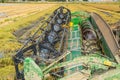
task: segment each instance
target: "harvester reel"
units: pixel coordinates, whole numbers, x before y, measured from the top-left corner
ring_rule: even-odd
[[[33,59],[37,64],[42,63],[46,64],[46,65],[50,64],[51,61],[49,60],[53,59],[53,60],[61,55],[65,50],[63,49],[66,49],[61,47],[66,45],[63,44],[67,44],[63,41],[65,41],[67,33],[66,30],[67,29],[62,26],[64,25],[68,25],[68,22],[69,24],[71,18],[71,14],[70,10],[64,7],[60,7],[54,11],[50,16],[40,27],[30,39],[28,39],[24,45],[17,53],[13,58],[14,64],[15,64],[16,76],[17,79],[21,79],[24,80],[24,72],[21,73],[20,70],[21,70],[18,65],[21,63],[23,63],[25,58],[28,57],[34,58]],[[40,30],[43,33],[39,34]],[[26,55],[24,54],[29,53]],[[58,45],[58,47],[55,46]]]

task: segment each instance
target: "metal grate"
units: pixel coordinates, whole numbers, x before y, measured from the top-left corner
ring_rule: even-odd
[[[78,25],[77,26],[75,25],[74,27],[70,29],[70,33],[68,41],[68,49],[71,51],[80,51],[80,33]]]
[[[67,57],[67,61],[68,61],[80,56],[81,54],[81,36],[80,32],[79,25],[74,25],[74,26],[70,28],[70,30],[68,40],[68,50],[71,51],[71,55],[70,53]]]

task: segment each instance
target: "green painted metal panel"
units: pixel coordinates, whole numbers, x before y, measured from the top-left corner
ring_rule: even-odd
[[[83,11],[77,11],[72,13],[72,17],[73,17],[71,21],[72,21],[74,25],[81,24],[84,20],[89,19],[87,18],[91,16],[87,13]]]
[[[34,61],[32,58],[26,58],[24,61],[24,72],[25,80],[42,80],[43,76],[42,70],[40,68]]]
[[[68,42],[68,51],[69,49],[72,53],[69,55],[68,55],[66,60],[70,60],[80,56],[82,55],[81,52],[82,39],[82,35],[80,31],[80,27],[79,24],[83,24],[81,23],[85,20],[88,20],[88,17],[90,17],[89,14],[88,14],[85,12],[81,11],[77,11],[77,12],[72,13],[72,18],[71,23],[72,21],[73,25],[74,26],[70,27],[70,30]]]
[[[85,12],[81,12],[83,11],[79,12],[81,11],[72,13],[72,18],[71,23],[72,21],[73,25],[74,26],[70,27],[70,31],[68,39],[68,50],[71,51],[71,55],[70,53],[66,58],[66,61],[70,61],[76,58],[81,56],[82,55],[81,51],[82,41],[82,34],[81,33],[83,32],[80,32],[80,28],[79,24],[82,24],[83,21],[88,19],[89,15]],[[78,66],[80,70],[81,69],[84,68],[80,65]],[[72,70],[69,71],[74,71],[76,68],[77,67],[73,67]],[[82,15],[85,17],[80,16]]]
[[[70,32],[68,42],[68,50],[72,51],[70,52],[72,53],[67,56],[67,60],[70,60],[80,56],[81,54],[81,43],[80,45],[81,37],[80,35],[82,34],[80,34],[79,25],[74,25],[70,28]]]
[[[71,63],[75,63],[74,64],[71,68],[68,69],[66,68],[67,71],[65,71],[70,73],[70,74],[59,80],[66,80],[64,79],[68,78],[73,74],[78,71],[80,71],[85,68],[82,66],[82,63],[87,64],[89,67],[87,71],[89,71],[91,74],[96,73],[94,72],[102,73],[102,71],[106,71],[109,70],[110,67],[114,67],[118,65],[114,62],[112,62],[108,59],[100,55],[99,52],[95,54],[86,55],[88,56],[83,55],[79,57],[74,59],[75,60],[69,61],[65,64],[67,65]],[[92,75],[90,76],[93,77]],[[62,62],[61,64],[63,64]]]
[[[100,39],[101,43],[101,44],[104,50],[104,53],[113,60],[115,60],[114,56],[113,55],[106,42],[102,34],[101,35]],[[97,25],[92,18],[89,18],[91,23],[93,24],[91,25],[95,25],[93,27],[95,31],[98,31],[99,30]]]

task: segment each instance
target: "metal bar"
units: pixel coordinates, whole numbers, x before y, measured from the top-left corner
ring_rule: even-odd
[[[48,70],[58,62],[72,52],[68,51],[66,51],[64,54],[59,57],[52,63],[44,69],[42,71],[44,72]]]
[[[66,29],[64,27],[64,29],[61,41],[60,42],[59,52],[61,52],[61,49],[63,45],[63,39],[64,41],[65,33]]]

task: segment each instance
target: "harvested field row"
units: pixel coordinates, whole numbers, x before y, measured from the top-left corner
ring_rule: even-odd
[[[0,6],[0,13],[6,13],[7,17],[11,17],[15,15],[19,15],[18,16],[22,14],[26,15],[30,15],[28,14],[35,11],[41,11],[49,8],[54,6],[56,4],[31,4],[33,5],[29,4],[15,4],[17,5],[4,6]]]
[[[101,4],[97,4],[93,3],[95,4],[87,4],[87,5],[95,7],[100,9],[107,10],[120,13],[120,4],[106,4],[108,3]]]
[[[50,8],[56,5],[57,4],[31,4],[33,5],[29,4],[24,4],[20,3],[22,4],[9,5],[8,3],[8,6],[0,6],[0,23],[1,25],[0,26],[5,26],[5,25],[10,23],[10,22],[15,20],[19,18],[20,17],[26,17],[36,13]]]
[[[72,11],[83,11],[81,10],[88,12],[94,12],[99,14],[100,15],[110,24],[114,23],[120,20],[120,14],[112,11],[101,9],[91,6],[89,5],[93,5],[91,3],[87,4],[83,3],[82,4],[81,3],[77,4],[73,4],[63,5],[68,8]],[[75,7],[76,6],[78,7]],[[107,14],[106,15],[106,13],[107,13]]]

